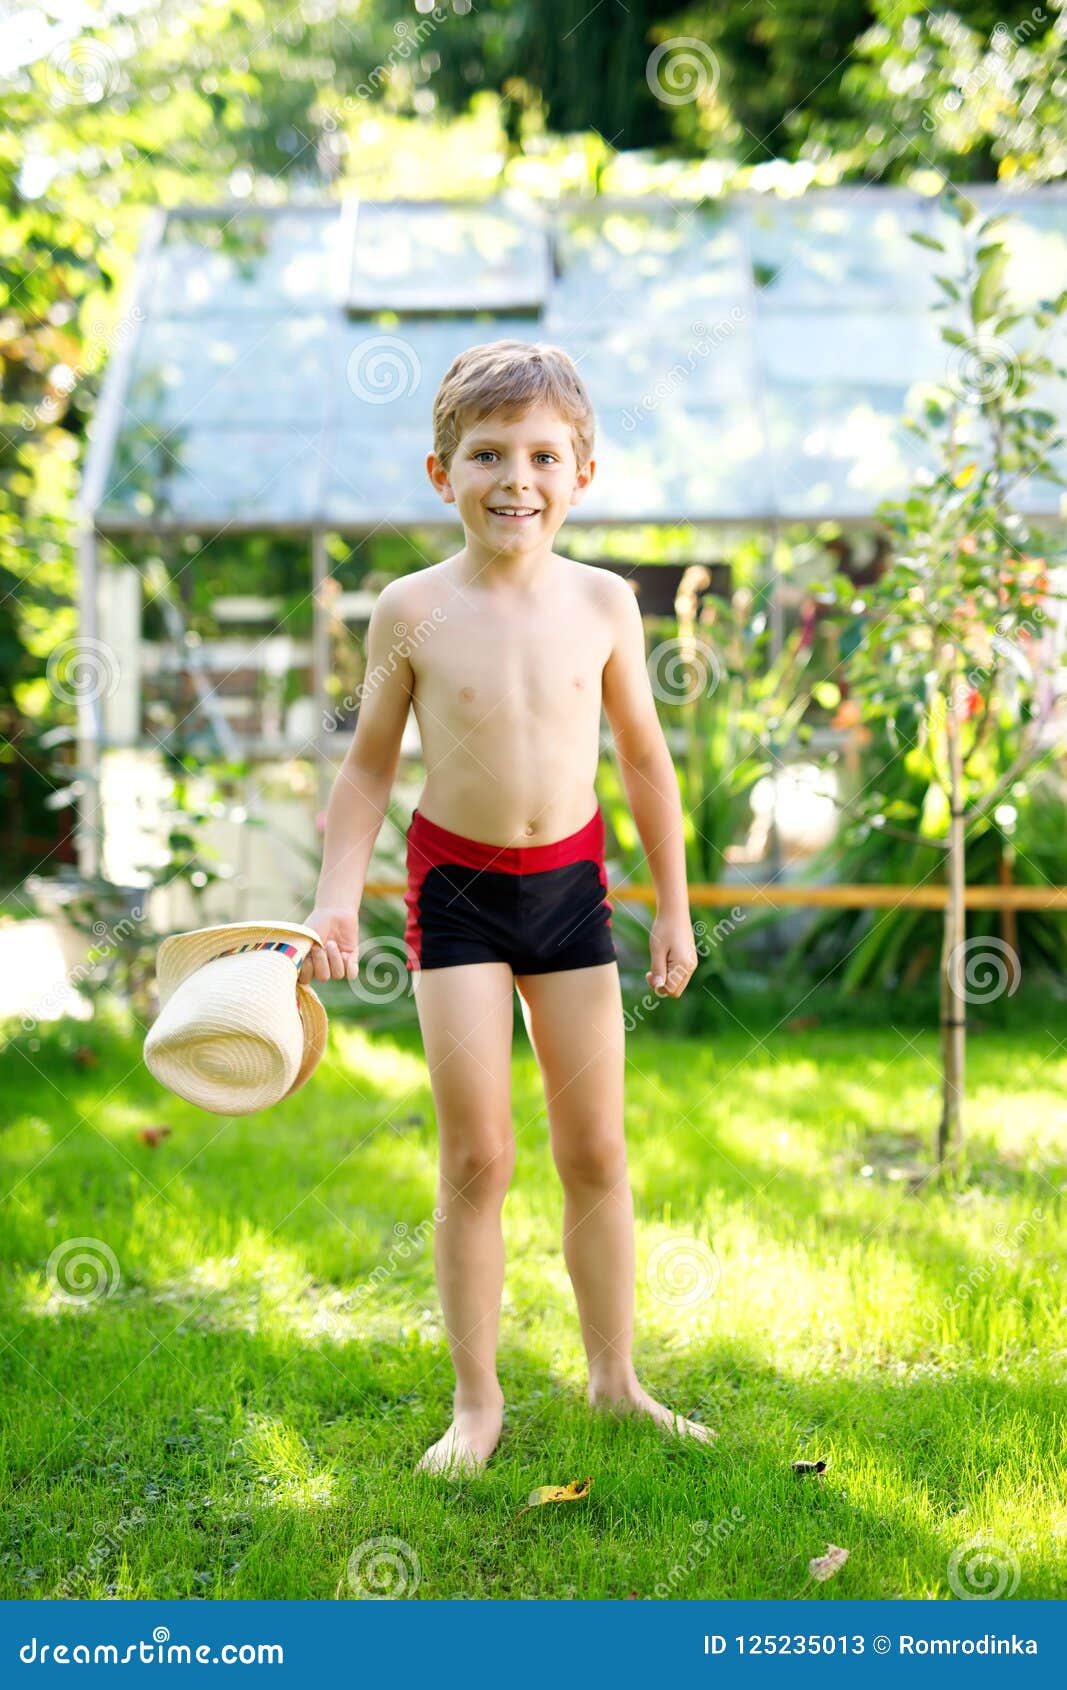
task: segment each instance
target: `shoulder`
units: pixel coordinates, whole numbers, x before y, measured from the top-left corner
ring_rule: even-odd
[[[376,604],[382,618],[392,617],[413,625],[432,615],[444,600],[445,582],[441,572],[443,566],[438,563],[393,579],[380,590]]]
[[[630,584],[625,578],[602,566],[585,564],[568,560],[569,568],[576,572],[574,579],[592,606],[613,621],[624,616],[630,604],[636,605],[636,596]]]

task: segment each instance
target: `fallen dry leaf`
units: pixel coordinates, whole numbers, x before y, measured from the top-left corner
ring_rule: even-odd
[[[89,1046],[79,1046],[72,1052],[73,1059],[79,1066],[90,1068],[99,1066],[99,1057],[97,1052]]]
[[[587,1496],[592,1483],[591,1476],[584,1479],[572,1481],[562,1486],[545,1485],[530,1491],[528,1503],[515,1515],[516,1519],[531,1508],[550,1502],[561,1502],[581,1499]]]
[[[838,1572],[848,1559],[850,1553],[848,1549],[828,1544],[826,1554],[809,1560],[809,1575],[817,1581],[824,1581]]]
[[[158,1146],[171,1132],[170,1126],[163,1124],[144,1126],[138,1130],[138,1137],[141,1142],[154,1148]]]

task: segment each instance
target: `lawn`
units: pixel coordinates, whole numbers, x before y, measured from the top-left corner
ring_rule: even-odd
[[[417,1029],[375,1033],[334,1017],[330,1057],[303,1092],[266,1115],[224,1120],[170,1099],[139,1064],[139,1042],[104,1024],[19,1035],[5,1055],[0,1596],[352,1598],[379,1591],[440,1598],[952,1597],[962,1587],[1047,1599],[1067,1590],[1063,1186],[1067,1049],[1043,1030],[984,1032],[969,1044],[970,1168],[955,1188],[921,1179],[938,1092],[934,1033],[813,1029],[674,1040],[646,1030],[629,1037],[628,1138],[638,1224],[638,1373],[655,1395],[721,1429],[714,1447],[672,1441],[648,1423],[610,1421],[587,1410],[577,1319],[559,1245],[562,1209],[534,1058],[518,1024],[513,1081],[519,1164],[504,1212],[508,1259],[499,1366],[507,1402],[503,1440],[483,1477],[458,1483],[412,1474],[415,1459],[449,1422],[452,1377],[434,1289],[430,1220],[435,1194],[434,1118]],[[533,1487],[590,1476],[588,1496],[519,1513]],[[849,1549],[848,1563],[824,1584],[809,1581],[808,1562],[831,1544]],[[97,1240],[86,1276],[56,1248],[74,1239]],[[823,1476],[793,1472],[795,1460],[827,1462]]]

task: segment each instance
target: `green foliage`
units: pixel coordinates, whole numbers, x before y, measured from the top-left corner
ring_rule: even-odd
[[[935,10],[897,0],[879,0],[877,23],[858,38],[855,52],[839,77],[844,115],[827,114],[811,131],[813,140],[832,147],[871,177],[898,180],[923,167],[962,183],[991,179],[1041,181],[1061,178],[1067,166],[1062,80],[1064,23],[1061,0],[1050,0],[1049,6],[958,6]]]
[[[1045,351],[1044,341],[1067,304],[1067,292],[1028,311],[1014,310],[1003,284],[1002,216],[978,220],[969,201],[950,193],[945,202],[959,224],[961,259],[953,294],[937,303],[946,348],[946,380],[925,390],[922,415],[908,419],[935,468],[922,474],[906,498],[879,506],[895,543],[893,563],[869,595],[870,625],[848,672],[865,706],[865,721],[882,720],[901,751],[911,744],[911,727],[941,789],[948,791],[943,729],[948,706],[966,707],[970,730],[964,752],[965,800],[987,801],[998,775],[993,752],[1005,742],[989,732],[1002,709],[1009,709],[1017,729],[1017,753],[1028,740],[1036,693],[1026,654],[1047,627],[1049,603],[1059,596],[1049,586],[1050,561],[1059,543],[1035,530],[1017,503],[1017,488],[1032,477],[1063,481],[1051,458],[1064,443],[1051,414],[1033,406],[1038,379],[1065,377]],[[846,580],[837,584],[842,609],[855,603],[855,588]],[[1025,321],[1034,332],[1009,338],[1008,330]]]
[[[1062,882],[1067,866],[1061,831],[1050,825],[1056,794],[1042,783],[1057,750],[1042,733],[1052,711],[1051,690],[1029,662],[1050,622],[1052,539],[1033,530],[1013,495],[1032,474],[1061,479],[1049,459],[1058,441],[1051,416],[1031,402],[1038,377],[1063,377],[1042,346],[1067,299],[1043,301],[1029,313],[1013,309],[1005,290],[1001,218],[979,220],[967,199],[951,195],[947,202],[959,226],[960,266],[955,279],[946,276],[941,305],[947,376],[925,392],[922,415],[911,420],[933,465],[905,498],[879,507],[895,542],[893,562],[866,598],[867,633],[844,667],[871,736],[861,790],[846,805],[850,822],[832,861],[839,880],[941,881],[951,787],[945,728],[949,712],[964,715],[960,804],[966,815],[968,879],[975,884],[997,882],[1002,855],[1011,856],[1019,883]],[[794,950],[793,958],[841,972],[845,988],[912,982],[933,958],[940,915],[902,909],[875,914],[826,912]],[[1061,922],[1039,912],[1023,912],[1017,920],[1022,960],[1062,969],[1067,953]],[[855,608],[855,587],[844,578],[836,583],[840,610]],[[967,923],[973,935],[993,930],[997,918],[972,912]],[[1030,332],[1007,336],[1021,322]]]

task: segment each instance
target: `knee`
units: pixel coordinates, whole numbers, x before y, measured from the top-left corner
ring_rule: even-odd
[[[608,1190],[626,1180],[627,1172],[625,1142],[619,1129],[592,1124],[587,1129],[573,1132],[568,1129],[567,1141],[553,1143],[553,1155],[560,1178],[565,1188],[575,1188]]]
[[[473,1206],[502,1200],[509,1186],[515,1163],[515,1146],[511,1136],[483,1136],[465,1137],[464,1141],[442,1151],[440,1169],[446,1195],[462,1198]]]

